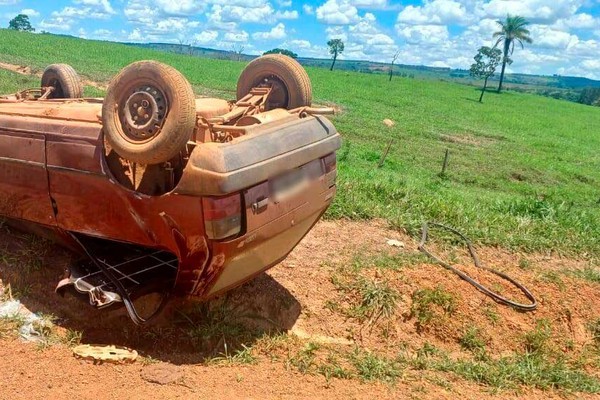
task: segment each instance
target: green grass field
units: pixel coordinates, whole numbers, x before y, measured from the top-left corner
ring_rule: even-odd
[[[333,120],[346,141],[338,155],[340,175],[338,197],[327,215],[331,218],[385,218],[394,226],[417,235],[422,221],[433,220],[455,226],[479,243],[529,251],[550,251],[597,258],[600,253],[600,109],[552,99],[517,93],[487,94],[482,105],[477,102],[479,92],[471,87],[446,82],[396,78],[391,83],[383,76],[308,68],[318,104],[336,104],[343,111]],[[199,94],[230,98],[234,96],[237,78],[245,63],[197,58],[117,44],[48,35],[37,35],[0,30],[0,62],[28,65],[38,71],[55,62],[69,63],[88,79],[104,82],[130,62],[142,59],[154,59],[170,64],[184,73]],[[0,90],[10,92],[31,84],[31,79],[0,71]],[[446,148],[451,152],[446,176],[439,176]],[[376,167],[390,139],[393,143],[383,168]],[[381,122],[387,117],[397,124],[390,129]]]

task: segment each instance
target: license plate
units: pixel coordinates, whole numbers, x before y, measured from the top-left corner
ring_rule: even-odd
[[[300,192],[307,186],[309,182],[307,174],[304,168],[297,168],[286,173],[272,180],[271,185],[273,195],[275,202],[279,202]]]

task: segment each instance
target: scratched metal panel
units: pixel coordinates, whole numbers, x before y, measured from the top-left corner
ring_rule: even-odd
[[[21,136],[15,133],[9,133],[5,131],[0,131],[0,215],[19,219],[23,219],[50,225],[54,223],[54,217],[48,189],[48,180],[45,165],[44,138],[42,135],[25,134]]]
[[[63,136],[87,138],[89,140],[99,140],[101,129],[101,125],[97,123],[44,118],[31,117],[14,115],[4,115],[0,114],[0,130],[15,132],[56,135]]]
[[[189,291],[191,283],[198,275],[208,256],[202,216],[201,199],[197,197],[176,195],[150,196],[142,195],[126,189],[105,175],[80,173],[72,170],[49,169],[50,192],[56,203],[57,211],[57,224],[61,229],[114,240],[128,242],[165,250],[177,255],[180,261],[178,284],[184,292]]]
[[[85,173],[91,173],[102,174],[102,166],[103,148],[95,144],[75,139],[70,140],[65,138],[63,141],[52,141],[50,137],[47,144],[48,169],[57,169],[55,168],[73,170]]]
[[[45,160],[44,139],[42,135],[18,133],[7,131],[0,129],[0,158],[5,159],[31,162],[34,163],[44,164]]]

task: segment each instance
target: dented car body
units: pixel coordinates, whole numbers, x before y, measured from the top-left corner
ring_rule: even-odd
[[[184,147],[171,161],[150,165],[128,162],[107,144],[102,99],[43,98],[20,95],[0,98],[0,216],[47,233],[64,244],[94,259],[87,272],[73,272],[59,284],[59,289],[71,285],[79,292],[88,294],[93,305],[102,307],[155,290],[205,300],[241,284],[283,260],[309,231],[332,202],[335,192],[336,167],[335,152],[340,147],[340,136],[327,118],[308,106],[267,109],[264,105],[274,90],[272,84],[230,102],[217,99],[195,99],[194,131]],[[124,273],[118,266],[139,260],[145,261]],[[142,93],[134,92],[129,100],[146,104]],[[113,243],[117,246],[129,246],[133,251],[116,251],[109,246]],[[145,273],[166,267],[166,271],[142,277]],[[102,276],[96,283],[86,277],[92,275]]]

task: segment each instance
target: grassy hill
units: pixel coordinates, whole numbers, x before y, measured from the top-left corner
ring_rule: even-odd
[[[338,197],[327,215],[332,218],[385,218],[394,226],[416,235],[423,220],[434,220],[454,225],[480,243],[534,251],[553,251],[599,257],[600,248],[600,109],[532,95],[515,93],[488,94],[481,105],[477,102],[478,92],[474,87],[441,81],[398,78],[389,83],[383,75],[328,70],[308,67],[317,104],[336,104],[342,111],[333,121],[346,139],[338,155],[340,172]],[[127,64],[140,59],[155,59],[172,65],[185,74],[198,94],[230,98],[234,96],[237,78],[246,63],[201,58],[112,43],[0,30],[0,62],[28,65],[40,71],[49,63],[63,62],[70,64],[89,80],[104,82]],[[0,88],[6,92],[14,91],[26,82],[15,81],[14,73],[0,73]],[[450,150],[450,163],[445,177],[439,175],[445,149]],[[391,150],[382,169],[376,166],[391,139]],[[397,122],[393,128],[386,127],[382,122],[386,117]]]
[[[527,93],[531,93],[558,99],[580,102],[583,88],[600,88],[600,81],[579,77],[554,75],[554,76],[511,73],[505,75],[504,89]],[[471,77],[468,70],[423,66],[407,65],[400,63],[393,65],[394,75],[419,79],[428,79],[448,81],[475,86],[481,85],[481,81]],[[168,43],[129,43],[129,45],[168,52],[191,55],[199,57],[243,61],[248,62],[257,56],[245,54],[240,54],[230,51]],[[386,63],[362,60],[351,60],[341,59],[336,62],[336,70],[378,74],[389,74],[390,64]],[[299,56],[298,61],[305,67],[329,68],[332,60],[306,57]],[[490,87],[498,86],[499,74],[495,74],[490,80]]]

